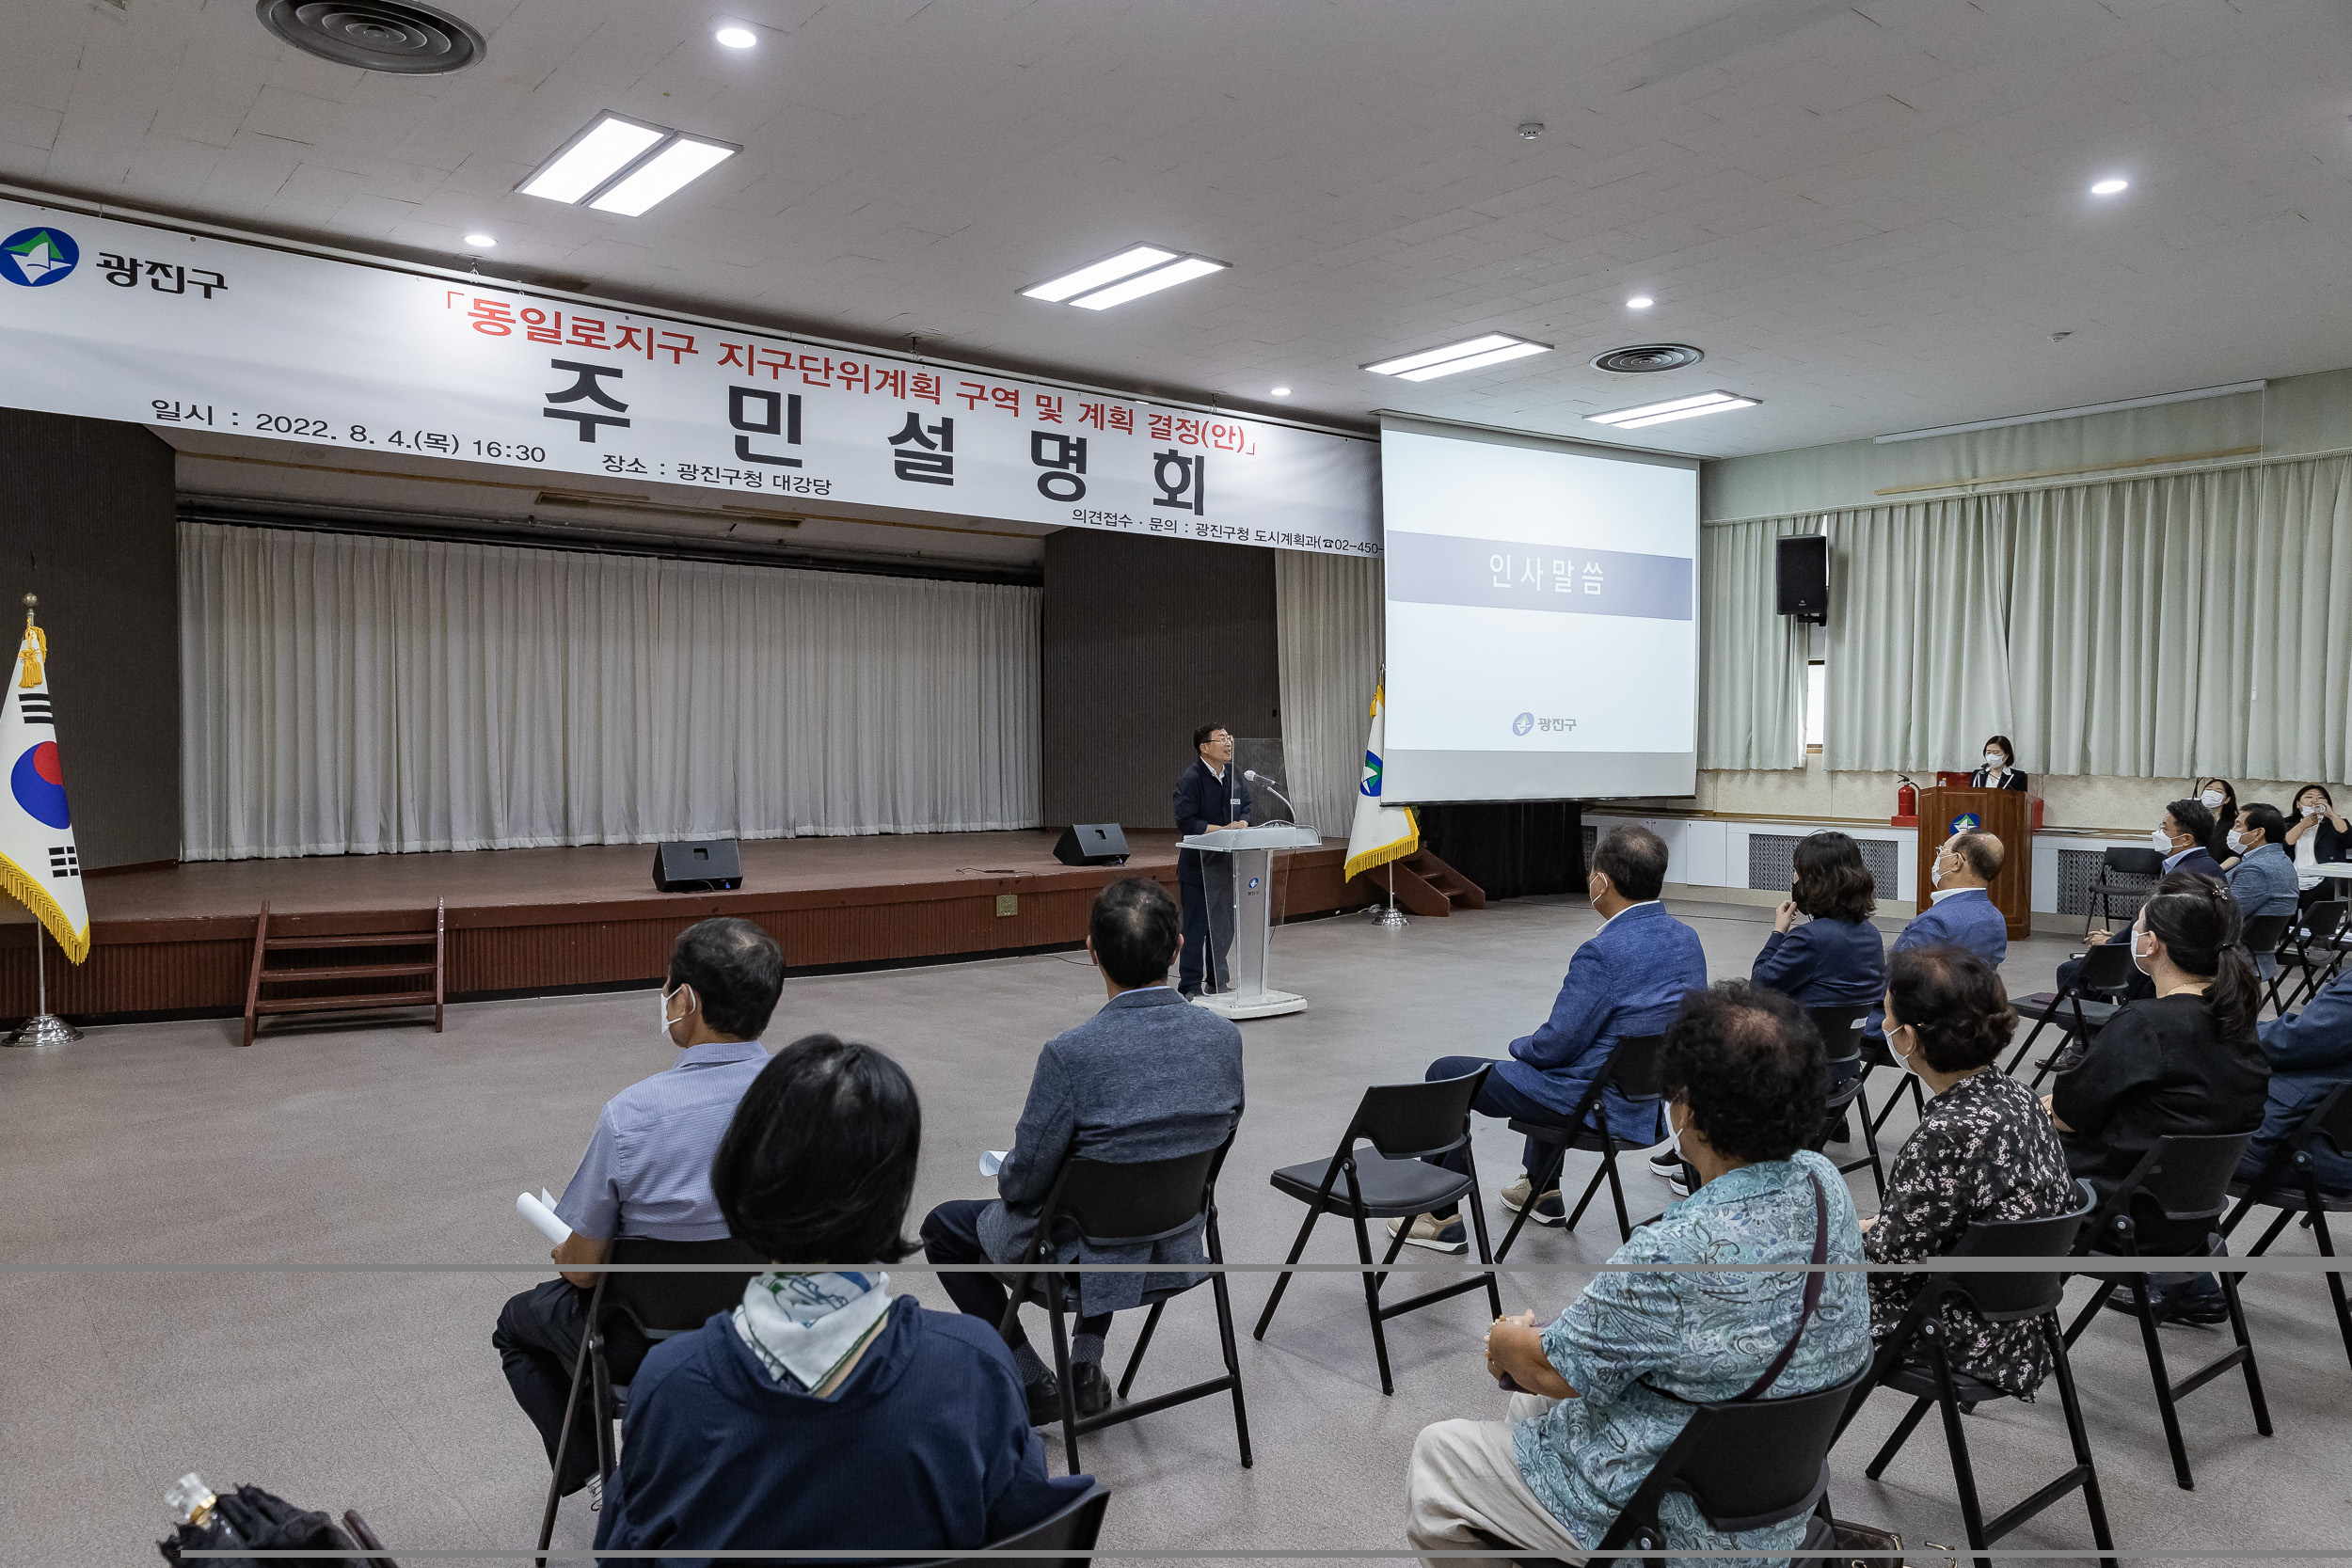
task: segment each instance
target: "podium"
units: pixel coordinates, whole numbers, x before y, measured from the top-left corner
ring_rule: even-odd
[[[1219,857],[1227,872],[1223,877],[1203,876],[1204,890],[1213,895],[1209,911],[1212,949],[1230,948],[1230,960],[1212,955],[1214,978],[1223,985],[1196,998],[1196,1004],[1234,1021],[1278,1016],[1305,1010],[1306,998],[1267,987],[1271,927],[1275,921],[1273,859],[1279,851],[1320,847],[1322,837],[1314,830],[1289,826],[1218,829],[1180,839],[1179,847]],[[1216,899],[1215,891],[1220,880],[1231,887],[1230,902]]]
[[[1964,827],[1987,831],[2001,841],[2006,852],[2002,868],[1989,886],[1989,897],[2006,917],[2008,936],[2014,941],[2030,934],[2030,901],[2032,851],[2027,796],[2021,791],[1962,787],[1933,787],[1920,792],[1917,804],[1917,910],[1924,911],[1931,904],[1933,859],[1944,841]]]

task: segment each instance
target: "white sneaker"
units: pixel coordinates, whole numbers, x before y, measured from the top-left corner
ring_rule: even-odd
[[[1565,1212],[1559,1188],[1554,1187],[1534,1200],[1534,1207],[1527,1218],[1537,1224],[1556,1227],[1565,1227]],[[1519,1178],[1501,1190],[1498,1196],[1502,1208],[1516,1213],[1526,1210],[1531,1199],[1532,1180],[1523,1171]]]
[[[1389,1228],[1392,1238],[1402,1230],[1406,1243],[1451,1255],[1465,1255],[1468,1249],[1465,1225],[1458,1215],[1452,1223],[1441,1226],[1429,1214],[1412,1215],[1409,1230],[1404,1218],[1391,1221]]]
[[[1662,1149],[1649,1155],[1648,1164],[1651,1173],[1662,1180],[1673,1181],[1680,1177],[1684,1165],[1676,1146],[1670,1144]]]

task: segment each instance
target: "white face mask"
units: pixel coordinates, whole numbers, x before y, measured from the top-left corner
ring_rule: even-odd
[[[1588,880],[1588,904],[1598,913],[1598,901],[1604,895],[1609,885],[1605,879],[1597,876]]]
[[[2134,965],[2142,974],[2153,975],[2153,970],[2148,966],[2153,959],[2153,948],[2143,954],[2141,938],[2149,933],[2136,927],[2131,933],[2131,950]]]
[[[2150,843],[2158,853],[2169,858],[2174,851],[2173,840],[2160,827],[2150,831]]]
[[[677,991],[668,991],[657,990],[657,1010],[660,1015],[659,1033],[663,1043],[675,1047],[676,1042],[672,1032],[674,1025],[684,1022],[691,1012],[673,1019],[669,1010],[672,1000],[685,991],[686,988],[680,987]]]
[[[1939,856],[1931,865],[1931,884],[1939,889],[1947,877],[1943,859]]]
[[[2210,811],[2218,811],[2224,805],[2225,796],[2219,791],[2209,789],[2201,792],[2199,798],[2201,803]]]
[[[1668,1107],[1665,1119],[1669,1130],[1668,1148],[1677,1158],[1687,1161],[1680,1141],[1682,1130],[1676,1127],[1673,1120],[1671,1107]]]
[[[1901,1070],[1915,1074],[1916,1070],[1913,1053],[1904,1052],[1895,1044],[1895,1037],[1899,1033],[1912,1032],[1915,1041],[1915,1032],[1908,1025],[1898,1025],[1886,1029],[1884,1036],[1891,1054]]]
[[[1999,753],[1986,752],[1982,759],[1984,767],[1987,770],[1996,772],[2004,770],[2009,767],[2007,758]]]
[[[2226,835],[2227,846],[2234,852],[2243,852],[2247,847],[2244,833],[2233,829]]]

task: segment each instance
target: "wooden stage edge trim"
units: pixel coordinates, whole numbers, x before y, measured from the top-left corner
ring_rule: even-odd
[[[666,973],[670,944],[686,926],[716,914],[755,919],[777,937],[793,974],[992,957],[1067,948],[1082,942],[1093,897],[1107,883],[1129,875],[1148,876],[1175,891],[1173,865],[1139,867],[1076,867],[939,880],[772,891],[633,895],[606,900],[455,907],[448,911],[447,990],[453,1000],[553,994],[654,982]],[[89,959],[77,967],[49,952],[50,1010],[79,1022],[135,1022],[241,1013],[254,939],[251,912],[95,923]],[[1363,907],[1378,897],[1369,880],[1343,879],[1344,849],[1327,847],[1288,856],[1275,879],[1288,921]],[[384,910],[272,915],[272,935],[350,935],[415,928],[413,907]],[[31,925],[0,927],[0,1016],[24,1017],[36,1004]],[[1018,896],[1013,913],[996,912],[1000,895]],[[333,995],[336,983],[321,982],[314,993]],[[340,989],[365,991],[370,982],[346,982]]]

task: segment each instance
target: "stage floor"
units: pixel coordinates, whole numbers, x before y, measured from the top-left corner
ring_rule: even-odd
[[[651,886],[652,846],[608,846],[187,863],[87,879],[94,950],[78,970],[50,954],[51,1008],[71,1017],[176,1016],[242,1010],[256,916],[266,900],[275,935],[341,935],[429,927],[436,899],[446,901],[448,989],[453,997],[536,993],[652,980],[665,971],[669,942],[687,923],[714,914],[745,915],[771,928],[795,969],[843,967],[1038,949],[1081,942],[1093,895],[1117,877],[1141,874],[1174,884],[1174,832],[1133,832],[1125,867],[1067,867],[1054,860],[1055,831],[1029,831],[744,841],[744,887],[728,893],[660,894]],[[1293,919],[1369,901],[1370,894],[1343,886],[1344,843],[1332,840],[1284,858],[1282,906]],[[0,938],[0,1010],[21,1017],[34,1006],[30,919],[10,904],[11,927]]]

